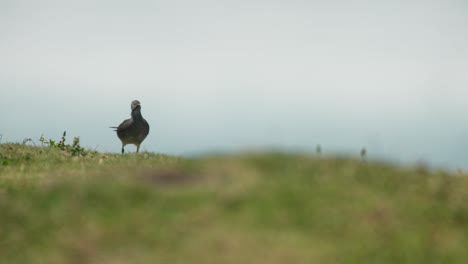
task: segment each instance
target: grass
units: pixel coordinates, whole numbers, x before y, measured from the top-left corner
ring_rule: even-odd
[[[0,144],[0,263],[279,263],[468,263],[468,180],[465,176],[433,171],[422,168],[404,168],[350,158],[322,158],[315,156],[275,153],[261,153],[188,159],[152,153],[119,155],[91,152],[83,156],[50,147],[35,147],[16,144]]]

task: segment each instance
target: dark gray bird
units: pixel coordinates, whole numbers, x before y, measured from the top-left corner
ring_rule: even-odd
[[[133,144],[137,146],[137,154],[139,151],[140,145],[149,133],[149,125],[147,121],[142,117],[141,110],[141,106],[139,100],[134,100],[131,104],[131,118],[125,120],[117,127],[113,127],[117,133],[118,136],[122,143],[122,149],[121,151],[124,155],[124,149],[125,145],[129,144]]]

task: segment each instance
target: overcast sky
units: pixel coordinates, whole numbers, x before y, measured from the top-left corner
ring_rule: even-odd
[[[130,102],[137,98],[142,104],[142,113],[151,125],[150,134],[142,146],[143,150],[182,155],[217,150],[275,147],[313,151],[319,143],[325,152],[356,153],[363,147],[367,147],[370,156],[410,163],[422,160],[435,165],[468,168],[468,2],[463,0],[328,1],[194,0],[147,1],[141,0],[127,1],[0,0],[0,132],[3,136],[2,142],[20,142],[25,138],[37,139],[43,134],[48,138],[59,139],[65,129],[71,137],[80,136],[82,145],[102,151],[119,152],[121,143],[109,126],[118,125],[130,115]]]

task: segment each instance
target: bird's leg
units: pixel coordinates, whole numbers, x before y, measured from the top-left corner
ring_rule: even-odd
[[[122,145],[121,153],[123,156],[124,152],[124,145]]]
[[[139,152],[140,144],[138,144],[137,147],[137,152],[136,150],[137,154]]]

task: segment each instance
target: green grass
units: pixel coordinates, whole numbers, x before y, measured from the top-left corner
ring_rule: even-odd
[[[401,168],[387,164],[367,162],[350,158],[336,158],[276,153],[250,154],[187,159],[151,153],[119,155],[90,152],[87,156],[73,156],[68,152],[48,147],[33,147],[16,144],[0,144],[0,263],[244,263],[468,263],[468,181],[465,176],[433,171],[422,168]]]

